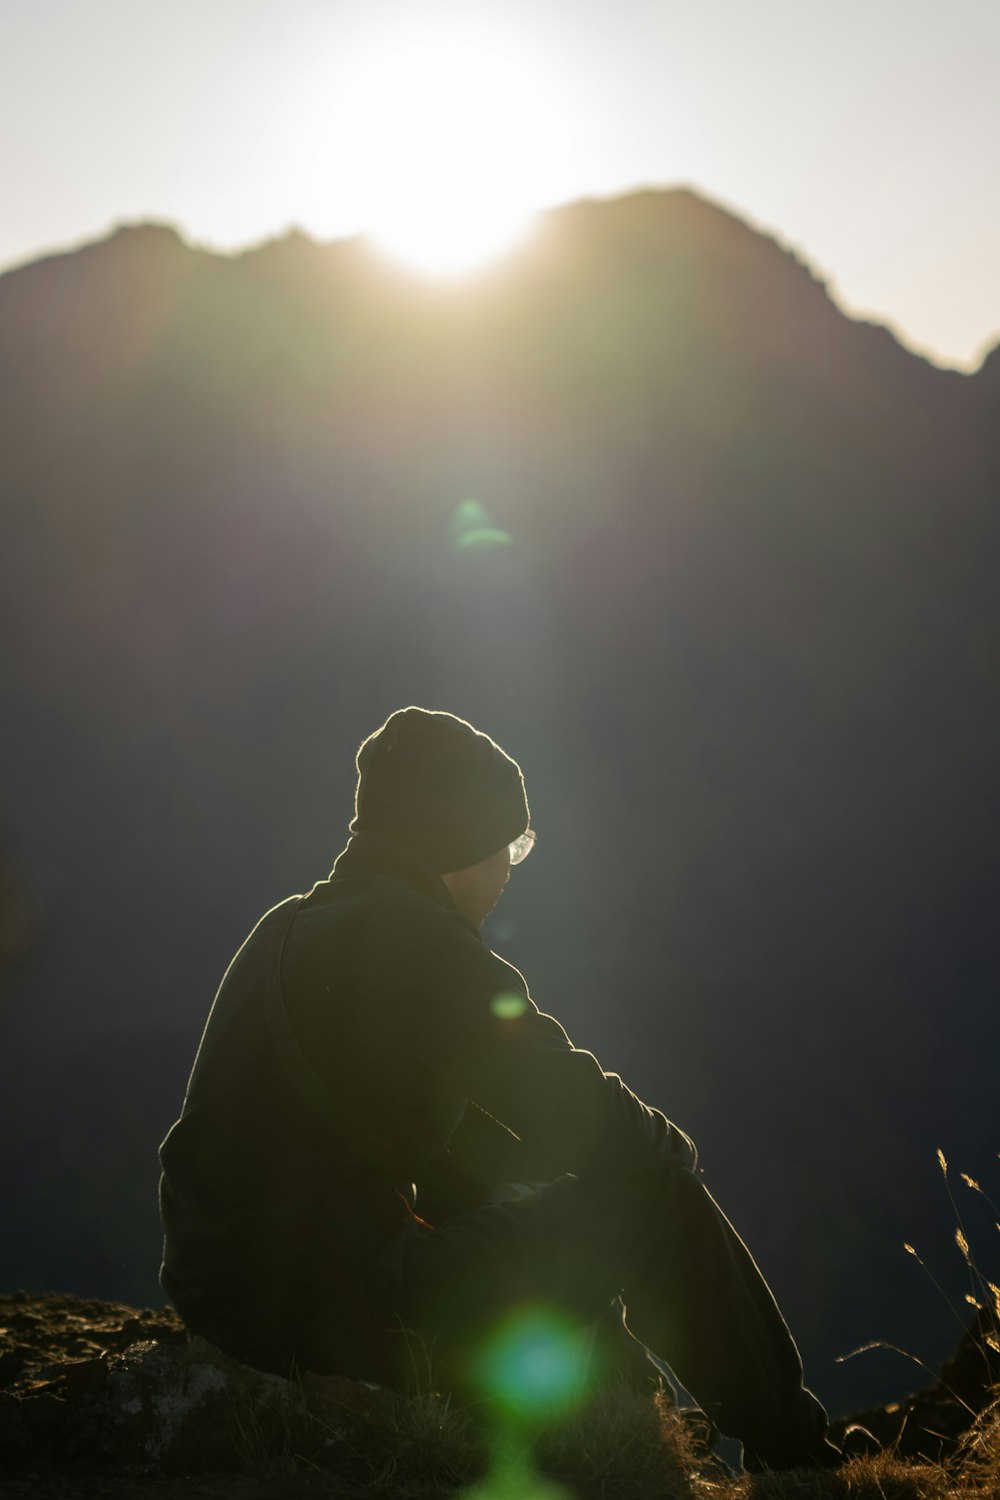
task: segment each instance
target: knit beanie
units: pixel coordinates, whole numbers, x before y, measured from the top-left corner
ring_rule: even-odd
[[[357,757],[358,779],[352,833],[375,832],[391,836],[415,851],[439,874],[466,868],[491,856],[525,832],[530,818],[521,769],[489,736],[449,713],[409,707],[397,711],[361,744]]]

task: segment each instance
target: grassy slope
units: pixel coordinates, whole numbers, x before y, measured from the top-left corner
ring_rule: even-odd
[[[607,1392],[574,1417],[531,1443],[511,1433],[490,1440],[468,1414],[431,1399],[411,1401],[401,1411],[391,1440],[367,1452],[357,1449],[333,1471],[323,1472],[301,1454],[248,1441],[245,1474],[230,1490],[188,1489],[185,1495],[226,1493],[243,1500],[273,1495],[315,1494],[343,1500],[534,1500],[776,1500],[944,1500],[1000,1496],[1000,1413],[996,1405],[972,1429],[964,1446],[943,1464],[905,1461],[890,1452],[852,1460],[837,1472],[810,1471],[735,1477],[705,1453],[696,1432],[661,1400],[628,1392]]]

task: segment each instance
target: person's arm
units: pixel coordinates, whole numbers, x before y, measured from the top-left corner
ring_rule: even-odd
[[[417,1178],[418,1212],[434,1222],[453,1213],[475,1208],[495,1199],[510,1183],[521,1182],[530,1174],[525,1146],[510,1130],[470,1100],[460,1124],[449,1139],[446,1149],[430,1160]]]
[[[519,1137],[524,1149],[524,1173],[532,1180],[546,1180],[568,1171],[583,1175],[607,1175],[639,1166],[657,1156],[669,1156],[693,1168],[697,1156],[691,1140],[659,1112],[644,1104],[615,1074],[606,1074],[591,1053],[574,1048],[559,1022],[538,1011],[517,971],[486,949],[476,929],[458,914],[446,912],[420,930],[417,961],[424,972],[420,991],[433,997],[415,1041],[425,1049],[425,1061],[449,1087],[460,1091]]]

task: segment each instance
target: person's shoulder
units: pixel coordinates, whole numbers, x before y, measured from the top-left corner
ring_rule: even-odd
[[[378,892],[371,892],[372,909],[417,941],[428,944],[441,943],[468,947],[472,950],[487,952],[479,930],[472,921],[455,907],[446,905],[427,894],[397,882],[386,880]]]
[[[363,871],[321,882],[310,894],[305,904],[305,910],[325,914],[339,924],[348,922],[377,942],[384,941],[426,947],[442,944],[466,946],[486,953],[479,931],[471,921],[455,908],[400,880],[378,872]]]
[[[303,900],[302,895],[294,895],[286,898],[266,910],[251,929],[234,955],[232,965],[242,957],[256,951],[261,942],[270,936],[274,928],[280,924],[292,921],[301,907]]]

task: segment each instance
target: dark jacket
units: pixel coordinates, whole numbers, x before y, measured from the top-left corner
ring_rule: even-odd
[[[483,1201],[501,1181],[544,1182],[567,1172],[583,1176],[619,1174],[661,1152],[683,1150],[687,1139],[584,1051],[574,1049],[559,1023],[537,1010],[518,971],[487,949],[477,928],[457,910],[442,880],[409,849],[379,834],[354,837],[329,876],[292,910],[286,902],[266,914],[230,964],[209,1016],[180,1115],[162,1146],[163,1287],[190,1325],[241,1356],[273,1369],[308,1360],[308,1330],[318,1304],[342,1331],[345,1374],[380,1302],[379,1264],[399,1236],[417,1231],[414,1212],[431,1221]],[[276,1051],[265,1017],[276,984],[277,932],[289,929],[279,970],[284,1006],[302,1052],[328,1092],[331,1108],[325,1118],[310,1104]]]

